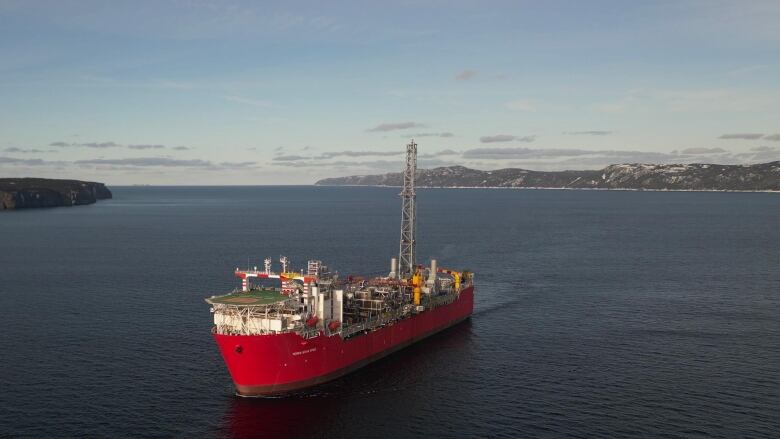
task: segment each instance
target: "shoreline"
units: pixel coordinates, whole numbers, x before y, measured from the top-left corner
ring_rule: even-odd
[[[585,191],[623,191],[646,192],[720,192],[743,193],[769,193],[780,194],[780,190],[746,190],[724,189],[656,189],[634,188],[579,188],[557,187],[504,187],[494,186],[490,187],[476,186],[417,186],[416,189],[492,189],[515,190],[562,190]],[[321,185],[315,184],[312,186],[329,187],[374,187],[399,188],[402,186],[388,185],[350,185],[346,184],[342,185]]]

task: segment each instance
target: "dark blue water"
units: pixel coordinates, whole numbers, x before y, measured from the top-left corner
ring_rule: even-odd
[[[210,335],[211,316],[203,298],[235,287],[232,271],[237,265],[261,265],[262,257],[284,254],[300,265],[310,258],[321,258],[342,273],[387,273],[389,258],[398,252],[400,204],[396,189],[301,187],[178,188],[114,188],[115,199],[90,206],[0,213],[0,435],[50,437],[55,436],[482,437],[777,437],[780,424],[780,195],[767,194],[501,190],[419,190],[419,258],[437,258],[444,267],[473,269],[477,274],[476,313],[470,321],[315,390],[289,399],[247,400],[233,396],[230,379]]]

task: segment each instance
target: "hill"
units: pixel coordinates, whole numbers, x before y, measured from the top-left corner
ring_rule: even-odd
[[[416,181],[417,187],[469,187],[492,188],[538,188],[670,190],[766,191],[780,191],[780,161],[750,165],[686,164],[661,165],[645,164],[621,164],[611,165],[599,170],[569,171],[535,171],[513,168],[486,171],[476,170],[461,166],[454,166],[418,170]],[[347,185],[402,186],[402,173],[387,173],[389,174],[353,176],[323,179],[314,184],[336,186]]]

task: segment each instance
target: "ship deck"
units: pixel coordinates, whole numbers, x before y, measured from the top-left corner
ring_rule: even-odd
[[[218,296],[206,299],[207,303],[216,304],[232,305],[241,306],[257,306],[268,305],[284,301],[290,298],[274,290],[254,289],[246,292],[242,291],[221,296]]]

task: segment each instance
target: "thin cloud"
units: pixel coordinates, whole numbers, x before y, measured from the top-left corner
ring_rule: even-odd
[[[467,81],[472,79],[476,77],[477,73],[476,71],[469,69],[467,69],[462,71],[455,76],[455,79],[459,81]]]
[[[738,76],[754,72],[762,69],[766,66],[762,65],[750,65],[731,70],[725,73],[729,76]]]
[[[733,156],[738,159],[743,163],[763,163],[775,161],[780,161],[780,148],[767,146],[762,146],[760,147],[752,148],[751,152],[736,154]]]
[[[377,160],[355,161],[341,161],[335,161],[327,163],[329,168],[351,169],[371,169],[382,170],[385,172],[395,172],[403,167],[403,161]],[[295,162],[283,162],[278,163],[276,164],[284,166],[307,167],[321,167],[322,163],[319,161],[313,160],[315,161]]]
[[[30,149],[27,149],[15,147],[10,147],[3,149],[4,152],[17,153],[21,153],[25,154],[30,153],[58,153],[58,151],[54,150],[43,150],[34,148]]]
[[[776,134],[774,134],[765,136],[763,139],[765,140],[776,141],[780,141],[780,133]]]
[[[657,162],[679,157],[679,155],[674,154],[634,151],[604,150],[558,149],[536,149],[516,147],[512,148],[477,148],[464,151],[462,157],[470,159],[502,160],[519,159],[542,159],[546,160],[575,157],[579,159],[590,156],[602,160],[609,160],[615,163],[638,162]]]
[[[665,111],[672,112],[692,112],[699,113],[722,112],[748,112],[775,111],[779,93],[763,91],[748,91],[731,88],[715,88],[713,89],[638,89],[630,90],[621,97],[611,102],[603,102],[592,106],[594,110],[611,113],[620,113],[636,111],[645,108],[649,105],[657,105]]]
[[[537,158],[542,156],[549,157],[555,157],[588,154],[584,151],[576,150],[552,149],[548,150],[534,149],[518,147],[512,148],[477,148],[464,151],[463,158],[480,159],[495,159],[502,160],[507,159],[532,158]]]
[[[82,146],[90,148],[95,148],[99,149],[110,148],[120,147],[121,145],[114,142],[90,142],[92,143],[73,144],[77,146]]]
[[[449,138],[454,137],[454,134],[450,132],[442,132],[440,133],[418,133],[411,136],[412,137],[416,138],[431,137],[436,137]],[[400,137],[407,137],[409,136],[403,135]]]
[[[140,150],[151,149],[162,149],[166,148],[166,146],[159,144],[140,144],[136,145],[128,145],[127,147],[130,149]]]
[[[165,157],[142,157],[140,158],[101,159],[78,160],[73,162],[78,165],[111,165],[124,166],[147,167],[206,167],[213,166],[213,162],[198,159],[186,160],[176,159]]]
[[[234,102],[262,108],[271,107],[271,102],[267,100],[261,100],[249,98],[233,95],[223,95],[222,98],[230,102]]]
[[[459,155],[460,153],[450,149],[447,149],[443,150],[432,153],[423,154],[419,155],[419,158],[424,159],[429,159],[438,157],[442,156],[455,155]]]
[[[439,156],[448,155],[455,155],[459,154],[458,152],[451,149],[445,149],[432,154]]]
[[[724,134],[718,137],[718,139],[733,139],[750,140],[754,140],[762,138],[765,135],[762,133],[732,133],[728,134]]]
[[[366,131],[370,132],[383,132],[413,128],[421,128],[426,126],[416,122],[400,122],[398,123],[383,123],[376,126]]]
[[[296,155],[286,155],[282,156],[278,156],[273,158],[272,160],[274,161],[283,162],[296,161],[307,160],[311,158],[309,157],[302,156]]]
[[[327,164],[329,166],[343,165],[346,161],[337,161],[323,162],[323,160],[328,160],[341,157],[351,158],[372,157],[388,157],[401,155],[404,151],[359,151],[348,150],[344,151],[338,151],[324,152],[316,156],[288,155],[283,155],[275,157],[271,160],[278,165],[290,165],[292,161],[301,164],[306,161],[312,161],[311,163]],[[458,154],[451,150],[445,150],[435,154],[424,155],[427,157],[433,157],[437,155]],[[351,163],[370,163],[365,161],[363,162],[348,162]],[[377,163],[380,161],[375,161],[371,163]]]
[[[581,131],[565,132],[562,134],[571,135],[582,135],[599,136],[603,136],[610,135],[614,132],[611,131],[595,130],[592,130],[588,131]]]
[[[403,151],[341,151],[337,152],[325,152],[321,154],[318,158],[327,159],[338,157],[355,157],[378,156],[391,156],[398,155],[403,153]]]
[[[397,172],[404,167],[403,161],[381,160],[369,160],[365,161],[335,161],[327,164],[330,169],[353,173],[361,173],[366,171],[380,173]],[[436,159],[423,159],[418,161],[419,168],[431,168],[435,167],[456,165],[458,163]],[[286,162],[276,163],[277,165],[300,168],[308,167],[317,168],[322,168],[322,163],[318,161],[308,161],[304,162]]]
[[[49,146],[62,147],[83,147],[99,149],[121,147],[121,145],[112,141],[104,142],[75,143],[72,143],[60,141],[56,141],[49,144]]]
[[[100,159],[94,159],[70,161],[49,161],[41,159],[24,159],[0,156],[0,165],[4,164],[8,164],[16,166],[52,166],[73,165],[82,167],[87,166],[99,166],[106,169],[123,169],[127,170],[132,169],[153,168],[194,168],[206,170],[223,170],[229,168],[233,169],[238,168],[246,168],[256,166],[256,162],[247,161],[241,162],[225,162],[215,163],[210,161],[197,159],[189,160],[182,160],[165,157],[146,157],[136,158]]]
[[[727,151],[721,148],[716,147],[716,148],[695,147],[691,148],[684,149],[680,152],[683,154],[699,155],[702,154],[715,154],[726,153]]]
[[[500,134],[499,135],[485,136],[480,137],[480,143],[487,143],[508,142],[512,141],[527,142],[527,143],[532,142],[536,139],[536,136],[528,136],[520,137],[512,135]]]
[[[116,148],[120,148],[125,147],[129,149],[135,150],[166,149],[168,146],[161,144],[132,144],[124,145],[112,141],[102,142],[97,142],[75,143],[60,141],[49,143],[49,146],[53,146],[62,148],[69,147],[80,147],[97,149]],[[185,146],[177,146],[170,149],[183,151],[184,150],[191,150],[192,148]]]
[[[17,158],[0,156],[0,164],[22,165],[25,166],[43,166],[52,164],[56,163],[40,159],[21,159]]]
[[[511,135],[495,135],[491,136],[484,136],[480,137],[480,142],[485,143],[503,142],[507,142],[515,140],[517,136]]]
[[[245,161],[243,162],[220,162],[219,165],[223,167],[236,169],[234,168],[243,168],[252,167],[256,165],[258,163],[251,161]]]

